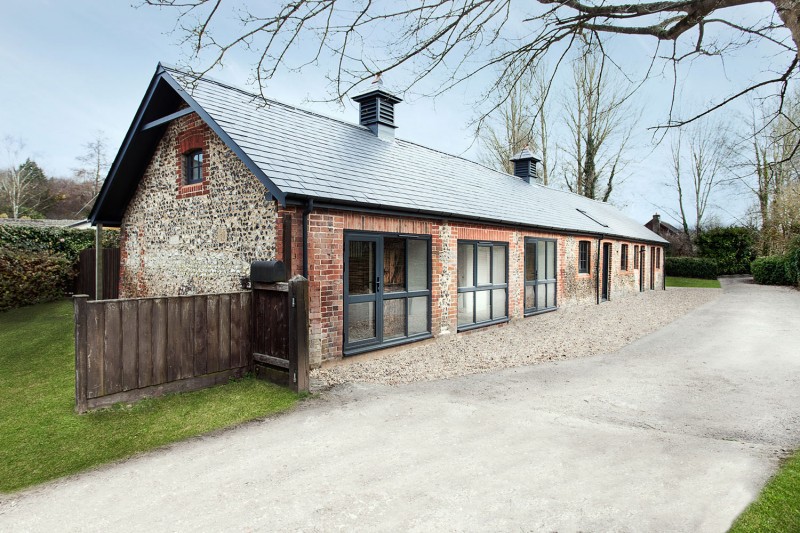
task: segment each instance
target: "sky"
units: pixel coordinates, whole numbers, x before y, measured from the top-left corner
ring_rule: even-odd
[[[0,140],[10,136],[25,142],[25,156],[31,157],[51,176],[70,176],[85,145],[101,132],[107,137],[111,157],[118,150],[159,61],[177,65],[188,61],[189,50],[180,44],[175,11],[114,0],[0,0]],[[670,221],[677,206],[674,192],[665,185],[669,180],[669,142],[653,145],[653,132],[647,128],[662,122],[672,88],[671,78],[655,76],[643,86],[635,98],[641,112],[628,156],[627,180],[615,190],[612,201],[630,216],[644,223],[657,211]],[[404,102],[395,107],[399,137],[449,153],[477,160],[481,154],[471,124],[476,116],[476,101],[482,89],[479,79],[435,99],[407,93]],[[767,51],[750,48],[728,61],[705,62],[681,72],[679,84],[681,109],[694,109],[772,67]],[[332,64],[323,60],[299,73],[281,72],[271,80],[265,92],[270,98],[356,123],[357,111],[352,102],[330,103],[325,76]],[[739,188],[720,189],[710,210],[725,224],[741,221],[752,199]],[[644,38],[626,37],[624,41],[610,43],[620,52],[622,70],[641,73],[654,44]],[[229,84],[252,90],[247,55],[234,53],[212,76]],[[387,87],[408,81],[385,79]],[[5,151],[0,149],[0,164],[7,164]],[[725,114],[736,115],[735,107]]]

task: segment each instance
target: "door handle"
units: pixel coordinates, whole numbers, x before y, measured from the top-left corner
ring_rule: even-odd
[[[374,292],[379,293],[380,291],[380,286],[381,280],[380,282],[380,277],[376,277],[376,291]]]

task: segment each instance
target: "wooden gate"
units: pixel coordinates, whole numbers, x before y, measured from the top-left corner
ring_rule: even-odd
[[[296,391],[307,391],[309,383],[308,344],[308,283],[305,278],[298,276],[288,282],[267,284],[253,283],[253,314],[252,335],[253,359],[256,364],[256,371],[259,375],[286,385]]]

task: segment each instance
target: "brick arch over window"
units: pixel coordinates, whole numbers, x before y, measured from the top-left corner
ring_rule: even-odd
[[[178,199],[204,195],[209,193],[208,181],[209,177],[208,136],[212,133],[209,127],[195,114],[193,113],[179,119],[179,131],[177,135],[177,142],[176,165],[177,173],[176,177],[177,195]],[[203,179],[200,183],[187,184],[185,180],[186,166],[185,155],[202,149],[203,155],[202,167]]]

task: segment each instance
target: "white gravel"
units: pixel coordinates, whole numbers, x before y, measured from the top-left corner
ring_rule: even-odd
[[[512,322],[502,327],[491,327],[405,348],[378,356],[357,356],[337,364],[328,365],[310,372],[312,389],[318,390],[342,383],[363,382],[391,385],[440,379],[544,362],[602,354],[614,351],[664,326],[694,309],[719,297],[723,291],[716,289],[670,288],[666,291],[654,291],[597,305],[574,306]]]

